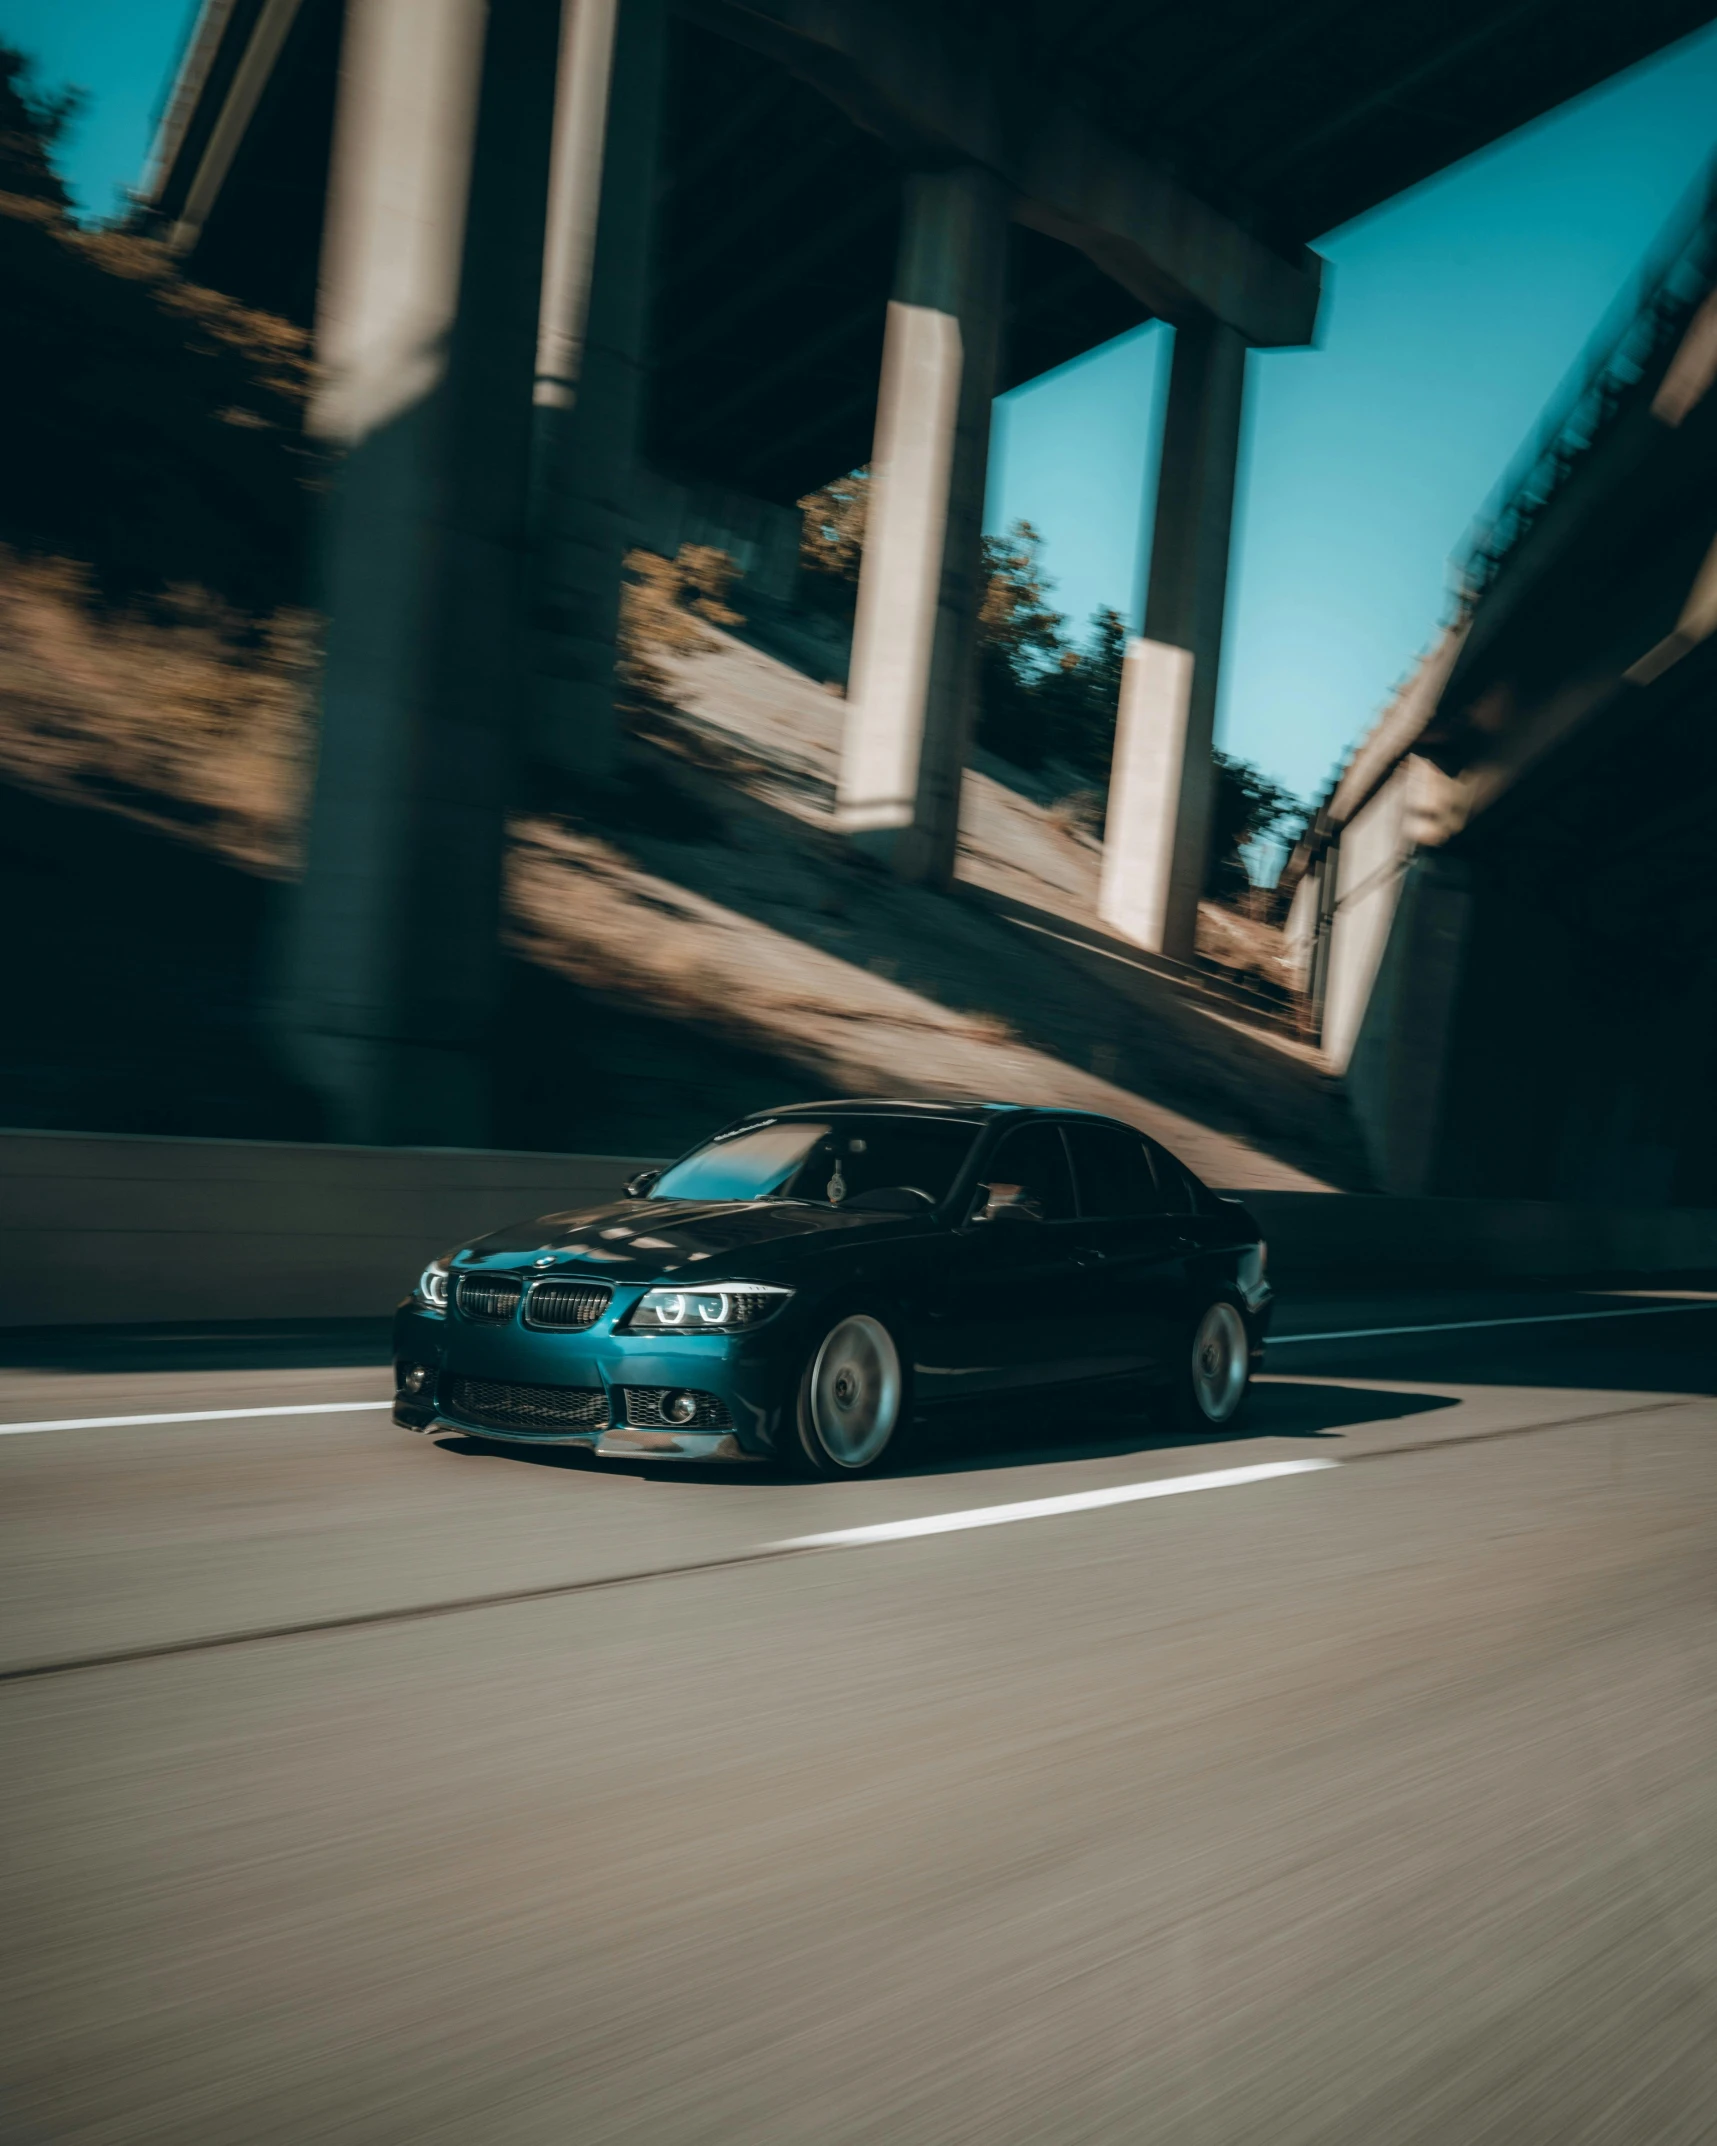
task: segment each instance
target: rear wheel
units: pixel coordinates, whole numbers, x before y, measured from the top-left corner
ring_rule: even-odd
[[[817,1474],[837,1477],[870,1473],[882,1464],[906,1415],[906,1378],[900,1351],[888,1326],[873,1314],[854,1310],[836,1320],[812,1354],[801,1378],[797,1404],[798,1443],[806,1464]]]
[[[1181,1368],[1173,1387],[1172,1402],[1177,1428],[1189,1432],[1232,1428],[1242,1412],[1248,1395],[1250,1375],[1250,1342],[1239,1308],[1225,1298],[1211,1301],[1191,1330]]]

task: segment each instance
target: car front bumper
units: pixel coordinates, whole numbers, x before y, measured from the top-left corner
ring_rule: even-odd
[[[592,1452],[599,1458],[760,1465],[767,1456],[744,1451],[733,1431],[668,1431],[611,1425],[599,1431],[543,1433],[502,1430],[434,1412],[422,1420],[403,1397],[395,1404],[394,1421],[404,1428],[429,1435],[448,1434],[525,1447],[578,1447]]]
[[[606,1321],[585,1332],[557,1333],[506,1325],[487,1330],[423,1312],[409,1299],[395,1317],[393,1350],[397,1383],[409,1366],[428,1373],[421,1393],[395,1392],[395,1424],[425,1434],[456,1434],[523,1447],[578,1446],[602,1458],[723,1463],[767,1461],[776,1451],[785,1381],[780,1343],[763,1335],[678,1335],[663,1339],[614,1332]],[[601,1420],[586,1426],[512,1428],[463,1411],[453,1401],[454,1381],[461,1377],[512,1385],[602,1390]],[[681,1426],[630,1423],[627,1393],[637,1389],[690,1390],[718,1400],[727,1422]]]

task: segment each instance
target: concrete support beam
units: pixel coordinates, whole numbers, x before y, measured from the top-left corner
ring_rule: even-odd
[[[1074,246],[1154,312],[1176,323],[1209,317],[1236,328],[1250,346],[1294,346],[1313,339],[1319,298],[1322,261],[1307,249],[1274,249],[1103,130],[1076,102],[1060,96],[1000,28],[965,26],[956,11],[905,4],[905,0],[681,0],[690,13],[788,67],[908,159],[922,164],[968,162],[990,171],[1009,189],[1014,218]]]
[[[574,408],[582,366],[601,199],[618,0],[563,0],[533,404],[540,410]]]
[[[195,244],[222,189],[297,16],[301,0],[264,0],[186,193],[181,212],[167,234],[168,245],[175,253],[187,253]],[[192,59],[203,58],[205,67],[221,30],[206,7],[199,18]]]
[[[633,509],[647,352],[646,342],[666,28],[664,0],[567,0],[555,130],[554,162],[534,400],[531,752],[549,764],[600,780],[612,772],[619,741],[614,702],[615,643],[623,556],[633,539]]]
[[[885,855],[901,878],[936,885],[952,879],[957,848],[961,781],[975,715],[983,510],[1005,276],[1007,199],[991,174],[969,167],[909,178],[895,293],[889,306],[871,473],[871,499],[855,623],[846,735],[838,801],[841,826]]]
[[[1194,953],[1198,905],[1208,864],[1214,796],[1213,738],[1244,379],[1245,345],[1233,327],[1211,322],[1177,328],[1160,466],[1142,638],[1129,645],[1124,669],[1099,903],[1103,919],[1139,945],[1188,962]]]
[[[531,421],[559,9],[554,0],[350,0],[342,58],[318,330],[323,383],[312,427],[343,450],[326,547],[327,638],[319,756],[301,885],[289,920],[275,1016],[287,1058],[326,1101],[329,1134],[344,1141],[477,1145],[488,1136],[487,1055],[498,986],[503,820],[509,794],[523,627],[522,585]]]

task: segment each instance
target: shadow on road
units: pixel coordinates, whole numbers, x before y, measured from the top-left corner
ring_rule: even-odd
[[[892,1474],[898,1477],[953,1474],[1163,1451],[1231,1452],[1241,1440],[1269,1437],[1324,1440],[1357,1425],[1379,1423],[1458,1406],[1457,1397],[1435,1393],[1381,1391],[1330,1384],[1265,1382],[1256,1386],[1246,1414],[1235,1433],[1184,1434],[1165,1427],[1159,1411],[1124,1395],[1032,1405],[1019,1401],[949,1414],[945,1420],[919,1426]],[[645,1480],[701,1485],[804,1481],[775,1466],[729,1466],[599,1459],[583,1448],[546,1445],[538,1448],[469,1436],[444,1436],[436,1441],[439,1451],[467,1457],[503,1458],[531,1467],[631,1476]]]

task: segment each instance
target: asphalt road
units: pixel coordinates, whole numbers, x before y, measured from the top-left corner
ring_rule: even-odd
[[[1244,1437],[1176,1442],[1120,1410],[968,1424],[906,1474],[859,1485],[650,1471],[422,1442],[388,1423],[383,1373],[338,1338],[13,1345],[0,1369],[0,1426],[255,1408],[296,1411],[0,1435],[0,1732],[5,1776],[0,2139],[239,2146],[326,2139],[456,2146],[804,2146],[1141,2142],[1156,2146],[1705,2146],[1717,2116],[1717,1297],[1591,1294],[1297,1304],[1273,1358]],[[775,1547],[854,1528],[890,1531],[832,1548]]]

